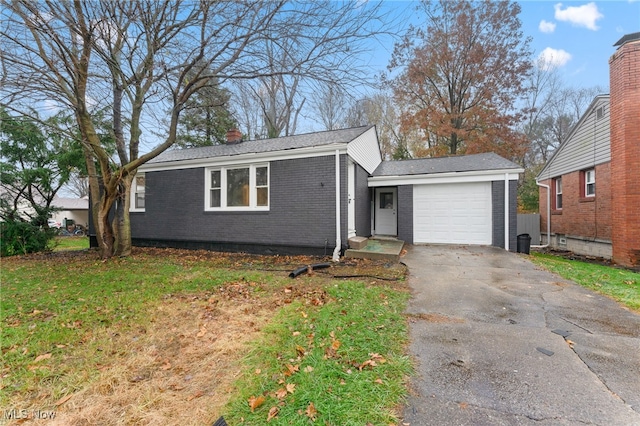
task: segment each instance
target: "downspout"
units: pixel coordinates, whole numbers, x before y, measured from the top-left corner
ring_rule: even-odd
[[[536,178],[536,185],[540,187],[546,188],[547,198],[547,235],[547,244],[541,245],[532,245],[531,247],[541,248],[545,248],[549,246],[550,242],[551,217],[550,200],[550,186],[539,182]]]
[[[504,202],[504,208],[505,224],[504,222],[505,230],[505,251],[509,251],[510,234],[509,229],[509,207],[510,209],[509,202],[509,174],[505,172],[505,179]]]
[[[340,198],[341,194],[340,187],[340,151],[336,150],[335,156],[336,170],[336,225],[336,246],[334,250],[332,260],[335,262],[339,262],[340,258],[341,242],[341,207]]]

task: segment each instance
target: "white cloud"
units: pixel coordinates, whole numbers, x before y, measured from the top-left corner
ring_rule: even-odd
[[[547,20],[542,20],[539,24],[539,31],[543,32],[544,33],[552,33],[555,31],[556,25],[555,23],[546,21]]]
[[[575,26],[585,27],[591,30],[596,30],[599,28],[595,22],[605,16],[598,10],[597,5],[593,2],[580,6],[567,6],[564,10],[562,3],[559,3],[554,6],[555,10],[555,18],[556,20],[569,22]]]
[[[539,67],[543,69],[548,70],[555,68],[559,68],[565,65],[572,58],[571,54],[561,49],[555,49],[548,47],[542,51],[538,57]]]

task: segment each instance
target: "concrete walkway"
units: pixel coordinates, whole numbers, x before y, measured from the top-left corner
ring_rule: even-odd
[[[621,307],[613,301],[537,268],[523,256],[490,247],[410,246],[402,261],[409,266],[409,282],[414,295],[409,303],[411,350],[417,361],[417,373],[411,384],[412,392],[404,412],[404,424],[412,425],[640,425],[640,316]]]

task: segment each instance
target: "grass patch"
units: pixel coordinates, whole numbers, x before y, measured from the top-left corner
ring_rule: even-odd
[[[405,395],[404,380],[411,368],[404,354],[407,330],[402,314],[408,295],[404,285],[404,268],[358,261],[292,280],[287,275],[294,267],[319,261],[308,258],[242,256],[172,250],[136,249],[131,257],[101,262],[90,251],[71,251],[3,259],[1,312],[3,361],[0,406],[30,410],[55,410],[59,419],[67,424],[211,424],[223,413],[228,420],[244,417],[249,424],[264,424],[270,406],[279,406],[279,415],[272,421],[298,425],[309,421],[306,412],[313,401],[317,418],[332,424],[387,424],[394,419],[394,407]],[[374,275],[385,280],[349,281],[333,279],[332,275]],[[264,394],[265,404],[251,412],[247,398]],[[285,385],[294,385],[282,399],[275,394]],[[299,368],[287,376],[283,374],[288,365]]]
[[[533,252],[531,258],[534,263],[569,280],[608,296],[634,310],[640,311],[640,274],[632,271],[591,263],[566,259],[562,257],[548,254]]]
[[[311,419],[321,424],[342,425],[391,424],[397,421],[393,409],[405,395],[405,380],[411,372],[411,363],[404,353],[407,329],[402,314],[408,295],[386,287],[370,287],[358,282],[346,281],[327,288],[328,303],[306,306],[296,302],[280,312],[276,321],[269,326],[246,360],[245,375],[239,385],[242,390],[227,409],[230,424],[263,425],[269,418],[274,425],[308,425]],[[264,400],[257,407],[255,402]]]
[[[85,236],[84,237],[66,236],[58,236],[53,239],[51,243],[51,247],[53,251],[59,251],[82,250],[89,249],[89,237]]]

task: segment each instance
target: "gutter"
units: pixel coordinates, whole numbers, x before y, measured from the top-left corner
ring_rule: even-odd
[[[545,184],[540,183],[536,177],[536,185],[540,187],[546,188],[547,198],[547,244],[541,245],[533,245],[530,247],[541,248],[547,248],[550,244],[550,233],[551,225],[550,192],[550,186]]]
[[[336,245],[333,252],[332,260],[335,262],[339,262],[340,258],[341,242],[341,219],[340,215],[341,211],[340,196],[340,150],[337,148],[335,152],[336,176],[335,175],[336,183]]]

